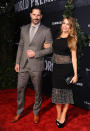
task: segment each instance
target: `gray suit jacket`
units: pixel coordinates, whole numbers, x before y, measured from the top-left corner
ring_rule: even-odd
[[[26,25],[21,28],[21,34],[18,48],[16,60],[16,64],[19,64],[20,66],[20,71],[22,71],[25,67],[28,60],[26,53],[27,50],[29,49],[35,51],[35,57],[31,58],[29,58],[29,68],[33,71],[43,71],[44,69],[44,56],[48,54],[52,53],[52,46],[49,48],[44,49],[43,46],[45,41],[46,42],[52,44],[52,36],[49,28],[45,27],[44,25],[40,25],[32,41],[30,43],[29,29],[30,31],[30,24]]]

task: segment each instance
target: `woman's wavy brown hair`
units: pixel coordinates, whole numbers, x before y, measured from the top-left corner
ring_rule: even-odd
[[[68,38],[67,42],[68,40],[68,46],[70,49],[70,50],[74,49],[75,51],[77,48],[77,38],[76,25],[75,19],[72,17],[67,17],[63,19],[62,24],[64,20],[67,19],[69,23],[70,27],[70,32]],[[62,26],[62,25],[61,24],[61,26]],[[62,31],[61,32],[62,34]]]

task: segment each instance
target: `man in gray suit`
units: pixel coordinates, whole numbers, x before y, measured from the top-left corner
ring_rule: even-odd
[[[31,12],[30,15],[31,19],[31,23],[22,27],[21,29],[21,33],[20,40],[18,48],[16,60],[15,71],[18,72],[18,76],[17,93],[17,114],[11,122],[15,122],[19,120],[22,117],[24,109],[24,101],[25,89],[28,82],[29,78],[30,77],[34,87],[35,93],[35,102],[33,107],[34,119],[34,123],[38,123],[40,119],[39,112],[40,112],[40,108],[42,100],[41,93],[42,73],[42,72],[44,69],[44,56],[51,53],[52,51],[52,38],[51,34],[50,29],[41,24],[42,14],[41,10],[37,7],[34,7]],[[48,48],[44,48],[44,44],[47,43],[48,46],[49,44]]]

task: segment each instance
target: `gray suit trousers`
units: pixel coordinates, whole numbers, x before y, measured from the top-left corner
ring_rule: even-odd
[[[24,111],[25,97],[25,90],[30,76],[31,78],[31,80],[33,84],[35,92],[35,102],[33,107],[33,111],[36,116],[38,113],[39,113],[41,105],[42,100],[41,93],[42,79],[42,72],[33,72],[29,70],[30,71],[23,72],[19,72],[18,74],[18,78],[17,93],[17,115],[23,113]]]

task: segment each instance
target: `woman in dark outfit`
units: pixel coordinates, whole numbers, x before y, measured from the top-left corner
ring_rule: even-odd
[[[68,18],[64,18],[61,25],[61,32],[59,36],[53,43],[53,60],[54,64],[53,69],[52,84],[53,82],[52,97],[52,103],[55,103],[56,105],[57,114],[56,123],[59,128],[63,128],[65,124],[66,120],[66,114],[68,110],[69,106],[69,104],[74,104],[73,97],[72,88],[70,88],[67,84],[65,80],[67,76],[73,76],[70,82],[71,83],[76,83],[78,78],[77,77],[77,43],[77,36],[76,31],[75,22],[74,18],[70,17]],[[62,111],[62,106],[64,103],[63,109]],[[48,44],[47,46],[49,46]]]

